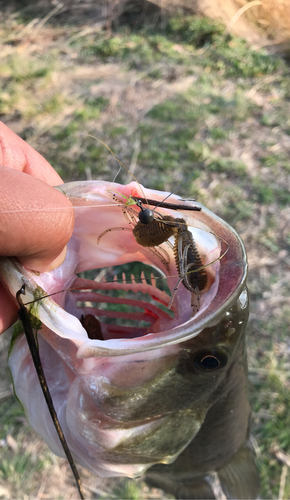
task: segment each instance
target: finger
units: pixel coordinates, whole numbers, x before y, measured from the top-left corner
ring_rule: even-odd
[[[1,190],[0,205],[0,255],[17,257],[25,267],[41,272],[47,271],[56,267],[65,257],[64,248],[72,234],[74,223],[74,211],[71,203],[64,194],[33,176],[5,167],[0,167]]]
[[[33,176],[53,186],[55,186],[63,183],[62,179],[46,160],[30,146],[1,122],[0,123],[0,164]]]
[[[8,328],[17,320],[17,306],[2,284],[0,282],[0,333],[4,332]]]

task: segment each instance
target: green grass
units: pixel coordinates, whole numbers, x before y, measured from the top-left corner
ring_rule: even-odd
[[[142,498],[142,492],[140,486],[135,481],[129,480],[123,480],[120,485],[113,490],[113,492],[117,498],[125,500],[141,500]]]
[[[195,47],[205,47],[208,49],[203,60],[204,65],[210,65],[211,70],[216,70],[224,75],[234,77],[241,76],[245,78],[257,76],[262,74],[273,73],[280,67],[280,61],[273,58],[263,51],[257,51],[248,47],[247,43],[243,40],[224,35],[224,27],[217,23],[207,19],[187,16],[187,17],[173,18],[168,24],[167,28],[172,37]]]
[[[1,402],[0,427],[0,439],[3,439],[9,431],[12,435],[19,428],[19,424],[17,424],[17,420],[20,418],[26,417],[22,408],[14,398],[9,398]]]
[[[16,486],[20,486],[23,481],[30,481],[32,474],[31,470],[34,465],[30,454],[22,454],[20,455],[16,455],[14,459],[3,459],[0,464],[0,478],[6,481],[14,482]],[[41,468],[41,463],[39,460],[37,464],[37,469],[40,470]]]
[[[0,470],[0,486],[5,489],[6,485],[12,491],[17,498],[25,483],[35,485],[35,477],[43,471],[51,461],[48,454],[40,452],[37,457],[35,450],[31,449],[29,441],[35,439],[36,434],[25,424],[25,415],[22,407],[13,395],[1,400],[0,421],[1,457]],[[11,448],[9,441],[10,435],[14,442],[15,448]]]
[[[223,26],[207,19],[187,16],[189,17],[176,17],[168,21],[164,29],[158,32],[158,27],[153,30],[150,26],[128,30],[128,27],[122,29],[109,38],[99,34],[91,36],[80,37],[72,42],[73,47],[80,50],[80,56],[86,60],[91,60],[96,56],[106,63],[120,61],[131,69],[149,69],[148,76],[158,78],[162,75],[161,69],[153,66],[163,62],[180,65],[189,63],[193,60],[196,65],[208,68],[223,76],[248,78],[277,72],[282,66],[281,62],[264,51],[259,51],[249,48],[245,41],[237,38],[225,37]],[[201,47],[205,49],[203,55],[199,58],[197,50]],[[177,43],[182,46],[182,50],[176,47]]]
[[[95,98],[89,97],[84,100],[84,105],[82,109],[75,112],[75,116],[76,120],[87,122],[90,120],[94,120],[98,119],[101,115],[103,111],[105,111],[109,104],[110,100],[100,96]]]
[[[278,450],[289,454],[290,448],[290,437],[289,414],[288,410],[290,401],[289,397],[288,380],[288,371],[285,364],[276,359],[272,359],[271,348],[274,346],[269,346],[269,352],[264,354],[270,359],[267,364],[263,359],[265,374],[258,375],[254,373],[256,377],[255,383],[251,390],[251,399],[253,411],[253,434],[259,446],[258,466],[259,466],[261,482],[261,490],[260,494],[261,498],[278,498],[279,486],[281,471],[281,463],[276,458],[275,453]],[[283,498],[288,498],[290,491],[290,481],[288,477]],[[280,381],[282,373],[282,382]],[[284,372],[286,376],[284,379]]]

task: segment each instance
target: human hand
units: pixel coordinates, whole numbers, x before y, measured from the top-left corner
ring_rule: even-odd
[[[24,267],[40,272],[49,271],[61,265],[65,258],[66,252],[66,245],[72,234],[74,223],[74,212],[71,202],[60,192],[52,187],[63,183],[61,178],[45,159],[1,122],[0,123],[0,184],[1,188],[0,205],[0,256],[16,257]],[[9,327],[17,318],[17,306],[0,282],[0,333]]]

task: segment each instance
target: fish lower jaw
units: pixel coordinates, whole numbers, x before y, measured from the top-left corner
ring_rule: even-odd
[[[157,463],[166,464],[172,463],[197,433],[200,427],[200,422],[193,421],[192,430],[187,429],[184,433],[178,431],[173,439],[172,434],[173,428],[185,418],[178,413],[164,415],[141,421],[125,422],[114,420],[101,413],[98,414],[98,418],[88,426],[88,422],[82,422],[82,415],[78,414],[79,418],[70,429],[74,434],[74,428],[77,424],[79,434],[78,441],[82,442],[82,430],[84,430],[84,440],[86,451],[79,462],[96,473],[96,463],[102,470],[102,477],[125,476],[135,478],[141,476],[148,468]],[[89,453],[92,448],[93,454]]]

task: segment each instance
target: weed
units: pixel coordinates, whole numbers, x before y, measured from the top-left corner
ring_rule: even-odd
[[[274,73],[281,65],[280,61],[261,50],[259,51],[249,48],[247,44],[244,40],[234,37],[224,37],[224,26],[204,18],[194,17],[178,17],[170,20],[166,29],[172,38],[176,37],[176,40],[199,47],[208,45],[208,50],[201,63],[205,66],[210,66],[211,70],[215,69],[221,74],[234,77],[240,76],[247,78],[265,74]]]
[[[140,496],[142,492],[141,491],[139,486],[135,481],[128,479],[127,480],[123,480],[121,484],[113,490],[113,491],[116,496],[116,498],[119,498],[125,500],[141,500],[142,497]]]
[[[261,181],[260,177],[256,177],[252,179],[252,180],[253,197],[260,203],[265,204],[269,204],[273,202],[275,197],[275,194],[273,188],[269,185]]]
[[[61,142],[66,140],[68,141],[67,145],[68,148],[69,146],[69,142],[68,140],[78,131],[79,126],[76,121],[72,121],[65,127],[58,127],[54,132],[54,140]]]
[[[181,96],[174,100],[168,100],[156,106],[148,113],[148,117],[156,119],[161,122],[170,122],[173,118],[173,116],[175,120],[180,120],[184,118],[185,108],[188,114],[188,108],[186,99]]]
[[[218,159],[213,159],[208,165],[208,170],[214,172],[223,173],[221,172],[226,172],[229,176],[238,177],[245,177],[247,173],[247,169],[245,164],[239,161],[235,161],[231,159],[221,158],[216,158]]]
[[[13,459],[6,460],[2,460],[0,464],[0,477],[4,480],[16,482],[20,483],[23,479],[23,475],[25,474],[25,480],[28,481],[32,473],[27,471],[31,470],[31,458],[29,454],[25,453],[20,455],[16,455]]]
[[[224,200],[218,204],[217,214],[222,218],[230,223],[233,227],[237,227],[238,222],[242,221],[246,223],[250,221],[253,215],[253,204],[252,200],[248,199],[239,183],[235,181],[230,182],[231,190],[228,190],[224,179],[220,179],[220,181],[215,183],[215,186],[205,198],[205,203],[208,204],[213,199],[220,201],[220,200]],[[221,174],[226,178],[225,174]],[[202,178],[206,178],[205,174]]]
[[[114,139],[125,134],[127,130],[128,129],[124,126],[115,126],[108,130],[108,133],[111,138]]]
[[[206,18],[194,16],[189,16],[185,17],[180,16],[170,19],[167,24],[166,29],[169,36],[178,37],[180,41],[193,45],[196,47],[202,47],[207,44],[211,44],[222,36],[224,29],[223,25]]]
[[[9,58],[6,64],[0,68],[0,71],[4,72],[5,76],[9,78],[10,82],[20,83],[24,83],[30,81],[42,79],[50,75],[52,68],[51,64],[48,62],[44,64],[42,61],[30,61],[19,57],[15,56]]]
[[[20,426],[17,424],[17,420],[25,416],[23,409],[14,398],[7,398],[6,400],[2,401],[1,405],[0,422],[0,439],[5,438],[7,433],[13,433],[16,428]]]
[[[209,130],[209,132],[211,137],[215,140],[221,140],[225,139],[228,135],[227,131],[219,127],[215,127]]]
[[[55,94],[42,104],[42,111],[48,114],[52,114],[52,115],[60,112],[61,110],[65,105],[66,104],[61,94]]]

